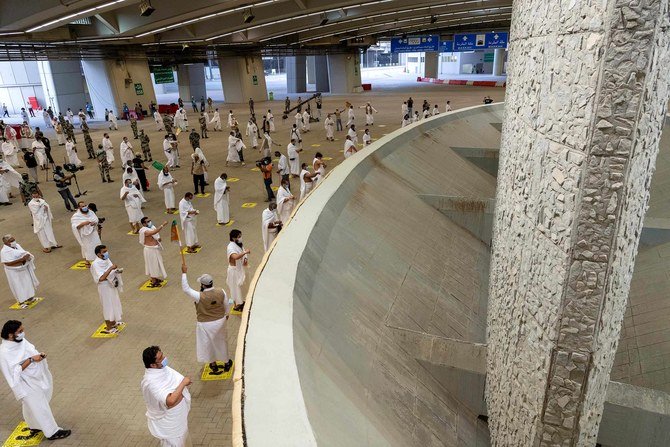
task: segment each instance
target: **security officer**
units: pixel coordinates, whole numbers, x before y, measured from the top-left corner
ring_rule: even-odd
[[[201,133],[202,138],[208,138],[207,131],[207,118],[203,112],[199,118]]]
[[[131,116],[130,119],[130,124],[134,137],[134,139],[138,139],[139,137],[138,135],[137,120],[136,118]]]
[[[195,129],[192,129],[190,134],[189,135],[189,141],[192,146],[194,150],[200,145],[200,136],[196,131]]]
[[[165,113],[163,116],[163,123],[166,133],[171,134],[173,133],[173,118],[169,113]]]
[[[87,151],[88,155],[88,159],[94,159],[96,158],[94,149],[93,148],[93,144],[92,139],[89,132],[89,128],[87,123],[85,120],[82,124],[82,130]]]
[[[98,147],[97,157],[99,169],[101,174],[102,182],[114,182],[110,177],[110,167],[108,161],[107,163],[107,158],[106,153],[103,148],[102,144],[99,144]]]
[[[75,143],[77,143],[74,132],[74,126],[69,121],[65,121],[64,129],[66,133],[67,137],[68,137]]]
[[[143,129],[139,131],[139,136],[141,144],[141,148],[143,153],[144,159],[144,161],[153,161],[149,144],[150,140],[149,136],[145,133]]]

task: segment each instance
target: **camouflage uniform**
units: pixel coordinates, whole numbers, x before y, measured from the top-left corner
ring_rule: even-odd
[[[72,142],[76,144],[77,143],[74,132],[74,126],[70,123],[67,120],[66,123],[64,127],[67,137],[69,137],[72,141]]]
[[[200,139],[200,135],[193,129],[191,133],[189,135],[189,139],[190,143],[193,148],[194,149],[198,147],[199,147]]]
[[[84,122],[82,128],[82,130],[86,147],[89,159],[95,159],[95,152],[93,148],[93,143],[91,137],[90,138],[89,128],[86,122]]]
[[[139,138],[138,133],[137,123],[137,119],[133,117],[131,117],[130,120],[130,124],[134,137],[134,139],[138,139]]]
[[[207,133],[207,119],[203,114],[199,119],[201,134],[202,138],[208,138]]]
[[[165,114],[163,117],[163,123],[165,130],[165,132],[169,134],[173,133],[173,118],[169,114]]]
[[[113,182],[110,177],[110,167],[107,161],[106,151],[102,150],[102,145],[98,145],[98,151],[97,156],[98,164],[102,180],[102,182]]]
[[[35,191],[41,192],[36,182],[31,181],[23,177],[22,181],[19,182],[19,189],[20,195],[25,207],[29,203],[32,198],[32,193]]]
[[[148,135],[144,133],[144,130],[140,130],[139,136],[141,144],[141,146],[145,161],[153,161],[149,145],[150,139]]]

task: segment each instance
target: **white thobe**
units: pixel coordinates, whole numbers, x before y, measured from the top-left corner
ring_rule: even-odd
[[[19,188],[21,180],[21,175],[5,161],[0,161],[0,170],[6,171],[8,172],[0,173],[0,203],[4,203],[9,202],[9,196],[12,187]]]
[[[366,120],[366,124],[371,126],[374,122],[373,113],[377,113],[377,111],[374,107],[370,106],[365,106]]]
[[[263,157],[270,157],[273,143],[272,139],[269,133],[265,133],[264,136],[263,142],[261,146],[262,154]]]
[[[83,163],[81,161],[78,157],[75,147],[74,143],[70,142],[66,142],[65,148],[69,163],[79,166]]]
[[[196,211],[192,204],[184,198],[179,201],[179,211],[185,244],[188,248],[198,244],[197,230],[196,225],[196,215],[194,214],[189,215],[188,211]]]
[[[277,228],[270,228],[269,225],[279,220],[278,216],[276,211],[266,208],[262,214],[262,233],[264,248],[265,251],[267,251],[270,245],[277,236]]]
[[[251,145],[252,147],[256,148],[258,145],[258,129],[256,124],[252,122],[251,122],[247,124],[246,131],[246,136],[250,137]]]
[[[160,171],[158,177],[157,185],[164,193],[165,208],[169,209],[175,209],[175,202],[174,183],[174,179],[169,171],[167,175]]]
[[[346,124],[347,128],[348,127],[355,122],[355,117],[354,112],[352,108],[349,108],[347,112],[348,120]]]
[[[163,149],[167,159],[166,165],[173,168],[176,164],[176,153],[175,148],[173,148],[171,140],[167,139],[163,139]]]
[[[157,126],[157,131],[163,130],[164,129],[163,124],[163,119],[161,115],[158,111],[155,111],[153,115],[154,117],[155,122]]]
[[[324,122],[324,127],[326,131],[326,135],[327,139],[331,139],[334,138],[334,122],[331,118],[327,118]]]
[[[312,167],[315,172],[319,174],[316,178],[313,179],[313,187],[315,187],[316,186],[318,182],[322,181],[325,175],[325,168],[322,162],[317,170],[316,165],[319,160],[316,158],[313,159]]]
[[[300,172],[301,167],[299,155],[297,148],[294,144],[289,143],[287,149],[289,164],[290,173],[297,176]]]
[[[449,105],[451,104],[446,104],[445,111],[446,112],[451,112],[453,110],[451,106]]]
[[[230,219],[229,210],[229,193],[226,191],[227,187],[227,182],[219,177],[215,180],[214,185],[215,192],[214,199],[214,209],[216,210],[217,218],[217,222],[223,224],[228,223]]]
[[[141,208],[142,204],[146,201],[139,192],[137,188],[132,183],[130,187],[124,185],[120,190],[120,197],[124,202],[130,223],[138,223],[144,216]],[[123,197],[127,193],[124,199]]]
[[[47,162],[46,149],[45,145],[40,141],[32,141],[32,148],[37,160],[38,165],[42,166],[46,166]]]
[[[439,109],[436,105],[433,109],[432,114],[432,116],[435,116],[439,114],[440,112],[439,113]]]
[[[116,115],[113,113],[110,113],[109,115],[110,127],[110,129],[113,125],[114,129],[118,130],[118,124]]]
[[[82,257],[90,262],[98,258],[97,257],[94,252],[96,246],[101,244],[101,243],[97,229],[98,219],[95,213],[90,209],[87,214],[83,213],[78,209],[72,216],[71,221],[71,227],[74,235],[81,247]],[[85,225],[78,229],[77,226],[85,222],[91,222],[96,225]]]
[[[29,358],[39,354],[34,345],[25,339],[19,343],[3,339],[0,345],[0,368],[17,401],[21,401],[24,420],[30,429],[41,430],[46,437],[53,436],[60,428],[54,418],[49,404],[53,393],[53,381],[46,359],[32,363],[23,371],[21,364]]]
[[[166,401],[168,395],[174,392],[185,377],[170,367],[158,368],[145,368],[145,374],[141,382],[141,389],[147,409],[146,416],[150,433],[156,438],[161,440],[161,446],[178,447],[185,447],[188,439],[188,415],[191,405],[191,394],[185,387],[182,393],[183,399],[174,407],[168,409]]]
[[[120,155],[121,163],[125,168],[127,160],[132,160],[134,156],[133,152],[133,148],[130,142],[122,141],[120,145]]]
[[[111,321],[118,322],[122,321],[122,308],[119,296],[119,291],[123,291],[121,276],[116,270],[112,270],[104,281],[100,281],[101,276],[111,267],[113,263],[110,259],[105,260],[97,257],[91,264],[90,270],[94,281],[97,285],[99,296],[103,311],[103,317],[105,321]]]
[[[354,154],[357,150],[353,141],[349,140],[345,140],[344,147],[344,158],[348,158]]]
[[[113,152],[113,144],[112,144],[110,139],[108,138],[103,138],[102,141],[103,150],[105,151],[106,157],[108,163],[113,163],[115,159]],[[110,117],[112,116],[111,114]]]
[[[300,200],[303,200],[306,196],[311,190],[313,186],[313,183],[314,179],[312,179],[312,182],[305,182],[304,178],[305,174],[309,174],[309,171],[308,171],[304,169],[300,172]]]
[[[311,127],[310,120],[310,116],[308,112],[306,110],[302,115],[303,130],[308,131],[310,131]]]
[[[11,166],[18,167],[20,163],[18,157],[18,149],[11,141],[7,141],[2,143],[2,151],[4,158]]]
[[[186,130],[186,124],[185,113],[180,109],[175,112],[174,119],[174,125],[179,128],[183,131]]]
[[[296,143],[297,147],[302,147],[302,140],[300,130],[296,128],[295,129],[291,128],[289,140],[294,139]]]
[[[237,150],[238,144],[241,140],[232,135],[229,136],[228,152],[226,162],[240,162],[239,154]]]
[[[371,135],[368,133],[364,133],[362,137],[364,145],[368,145],[371,144],[372,138],[371,140]]]
[[[290,170],[287,157],[283,154],[281,154],[279,158],[277,167],[280,175],[282,176],[290,174]]]
[[[145,245],[145,233],[150,230],[154,230],[157,228],[153,225],[150,227],[146,227],[142,226],[139,231],[139,243],[144,247],[143,252],[145,264],[145,274],[150,277],[164,279],[168,277],[165,269],[162,255],[163,247],[159,240],[158,234],[151,235],[155,240],[159,242],[158,245],[153,246],[149,245]]]
[[[215,111],[213,115],[212,119],[209,124],[213,124],[213,129],[218,131],[222,130],[221,120],[220,115],[218,111]]]
[[[293,197],[290,191],[281,185],[277,191],[277,197],[276,201],[277,205],[277,212],[281,221],[285,224],[287,223],[295,204],[295,200],[291,198]]]
[[[406,103],[403,103],[401,107],[401,111],[403,118],[408,112],[408,107]]]
[[[0,262],[4,263],[17,261],[28,253],[31,258],[22,265],[10,266],[4,265],[5,270],[9,285],[11,291],[18,303],[22,303],[31,298],[35,297],[36,289],[40,284],[35,274],[34,256],[25,250],[17,242],[16,249],[3,244],[0,254]]]
[[[409,119],[403,119],[401,123],[401,127],[405,127],[411,124],[411,120]]]
[[[33,231],[38,237],[41,244],[45,249],[57,246],[58,244],[55,238],[52,225],[53,217],[49,206],[45,200],[38,198],[39,199],[32,198],[28,204],[28,206],[33,218]]]
[[[303,116],[301,112],[297,112],[295,116],[294,115],[296,127],[298,128],[302,128],[303,126]]]
[[[230,294],[236,305],[244,304],[244,299],[242,293],[242,286],[244,283],[246,277],[244,267],[244,260],[247,259],[247,255],[234,261],[234,266],[230,266],[230,258],[231,254],[241,254],[244,250],[233,241],[231,241],[227,247],[227,258],[229,262],[227,272],[227,285],[229,286]]]
[[[268,112],[266,116],[266,119],[269,125],[269,130],[270,132],[274,132],[275,130],[274,118],[272,113]]]
[[[349,128],[347,135],[350,136],[351,140],[354,144],[357,144],[358,142],[357,132],[353,129]]]
[[[228,116],[228,127],[231,128],[234,126],[234,115],[231,113],[229,113]]]
[[[229,356],[227,347],[226,332],[226,324],[227,318],[224,317],[217,320],[206,322],[196,321],[196,353],[198,362],[211,363],[218,360],[229,361]],[[200,292],[191,289],[188,283],[187,276],[184,272],[182,275],[182,290],[197,304],[200,300]],[[226,316],[229,315],[230,307],[227,296],[224,290],[220,289],[224,295],[223,302],[220,304],[224,306]],[[215,290],[211,287],[203,289],[204,292]]]

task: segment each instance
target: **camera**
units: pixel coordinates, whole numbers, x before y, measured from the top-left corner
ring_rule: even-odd
[[[271,157],[265,157],[265,158],[258,160],[255,163],[255,165],[259,168],[266,166],[271,163]]]
[[[63,168],[67,171],[71,173],[76,173],[77,171],[84,170],[84,166],[78,166],[74,164],[68,163],[67,163],[63,165]]]

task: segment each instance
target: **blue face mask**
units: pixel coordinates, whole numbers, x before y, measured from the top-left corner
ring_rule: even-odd
[[[106,252],[102,255],[102,259],[107,260],[109,259],[109,254],[110,253]]]
[[[161,363],[162,367],[164,368],[168,366],[168,358],[166,357],[165,356]]]
[[[89,211],[88,207],[83,207],[82,206],[81,211],[85,213]]]
[[[147,227],[151,228],[153,225],[152,221],[148,221],[147,223]]]

